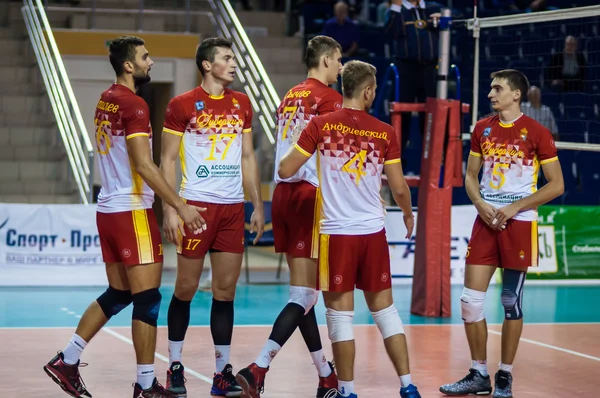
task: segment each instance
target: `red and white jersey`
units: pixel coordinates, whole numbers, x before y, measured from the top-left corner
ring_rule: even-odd
[[[98,197],[97,210],[103,213],[111,213],[147,209],[152,207],[154,200],[154,192],[143,180],[135,170],[127,150],[126,140],[140,136],[149,136],[149,144],[152,149],[152,131],[150,123],[149,107],[145,101],[125,86],[118,84],[113,84],[110,88],[102,93],[95,112],[96,139],[99,168],[101,176],[102,186]]]
[[[182,177],[180,196],[189,200],[213,203],[241,203],[244,199],[241,163],[243,134],[251,132],[252,118],[252,110],[250,102],[246,95],[226,88],[222,96],[211,96],[199,85],[194,89],[172,99],[168,105],[163,131],[183,137],[179,154],[181,165]]]
[[[319,195],[318,199],[321,203],[321,215],[320,232],[324,234],[345,235],[362,235],[380,232],[384,227],[384,209],[380,199],[381,178],[384,164],[400,163],[400,150],[393,127],[362,111],[344,108],[326,115],[314,117],[303,131],[295,147],[306,156],[312,156],[316,151],[319,179]]]
[[[510,124],[503,124],[497,115],[478,121],[472,134],[470,155],[483,157],[483,173],[480,183],[480,192],[483,200],[497,208],[505,206],[530,195],[536,191],[540,165],[558,160],[556,147],[552,136],[549,130],[533,119],[525,115],[520,116],[517,120]],[[517,214],[513,219],[525,221],[537,221],[537,210],[526,210]]]
[[[309,78],[288,91],[277,111],[277,139],[275,161],[275,182],[293,182],[306,181],[318,187],[318,179],[316,167],[316,157],[312,157],[295,175],[287,179],[281,179],[277,172],[278,166],[282,158],[297,140],[302,131],[314,116],[329,113],[341,109],[342,97],[338,92],[314,78]]]

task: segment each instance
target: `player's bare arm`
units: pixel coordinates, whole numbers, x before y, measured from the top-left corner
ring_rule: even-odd
[[[564,181],[561,166],[558,160],[553,161],[542,165],[542,169],[548,183],[531,195],[521,199],[511,204],[498,209],[496,216],[498,220],[497,225],[502,225],[517,214],[522,211],[534,209],[560,196],[564,193]]]
[[[169,185],[175,189],[177,184],[176,177],[176,163],[182,138],[183,137],[163,130],[161,148],[161,158],[160,169],[163,176]],[[163,200],[163,212],[164,216],[163,223],[163,227],[167,240],[177,245],[179,244],[179,236],[178,231],[181,232],[181,236],[185,236],[183,225],[179,221],[176,209],[172,207]]]
[[[387,177],[392,195],[395,201],[401,209],[403,213],[404,222],[407,229],[406,239],[410,239],[414,229],[414,215],[412,211],[411,195],[410,190],[404,176],[401,163],[396,163],[384,164],[384,171]]]
[[[161,174],[159,169],[154,163],[151,156],[149,138],[147,135],[137,135],[134,137],[127,139],[127,150],[132,159],[135,170],[142,178],[156,193],[163,200],[175,209],[188,228],[195,231],[204,229],[205,221],[200,215],[200,211],[205,211],[206,209],[188,205],[178,196]]]
[[[465,186],[467,194],[473,204],[476,208],[481,218],[487,225],[492,226],[492,222],[498,210],[483,200],[480,193],[478,175],[483,164],[482,157],[470,154],[468,158],[467,168],[465,180]],[[504,224],[496,224],[500,226]]]
[[[247,132],[243,134],[242,149],[242,167],[243,173],[242,175],[244,188],[248,194],[253,205],[254,209],[251,219],[250,232],[256,232],[256,236],[252,244],[256,244],[264,232],[264,211],[260,188],[260,178],[252,141],[252,132]]]
[[[295,145],[289,149],[280,162],[278,169],[278,173],[281,179],[285,179],[289,178],[296,174],[300,169],[310,158],[312,154],[309,154],[303,151],[300,151],[299,147]]]

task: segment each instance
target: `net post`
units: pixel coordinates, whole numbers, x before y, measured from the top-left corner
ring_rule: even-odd
[[[390,106],[390,121],[396,133],[397,142],[400,143],[402,142],[402,127],[401,129],[402,120],[401,113],[395,111],[391,103]],[[402,157],[402,152],[403,148],[401,146],[400,148],[400,154]]]
[[[449,60],[450,54],[450,39],[451,11],[448,7],[441,10],[441,16],[439,24],[439,58],[437,78],[437,99],[447,99],[448,85]]]

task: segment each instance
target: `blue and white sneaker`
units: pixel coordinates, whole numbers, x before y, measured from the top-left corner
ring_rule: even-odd
[[[358,395],[355,393],[351,393],[348,395],[344,395],[343,392],[338,390],[332,389],[322,398],[358,398]]]
[[[400,393],[401,398],[421,398],[421,396],[419,392],[418,391],[416,386],[412,384],[409,385],[409,386],[401,388]]]

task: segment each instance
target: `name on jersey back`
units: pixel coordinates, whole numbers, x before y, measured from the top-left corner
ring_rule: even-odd
[[[371,137],[373,138],[387,140],[387,132],[380,132],[365,130],[359,130],[348,126],[341,123],[333,124],[329,124],[327,121],[322,128],[323,131],[329,131],[334,130],[340,133],[345,134],[351,134],[361,136]]]

